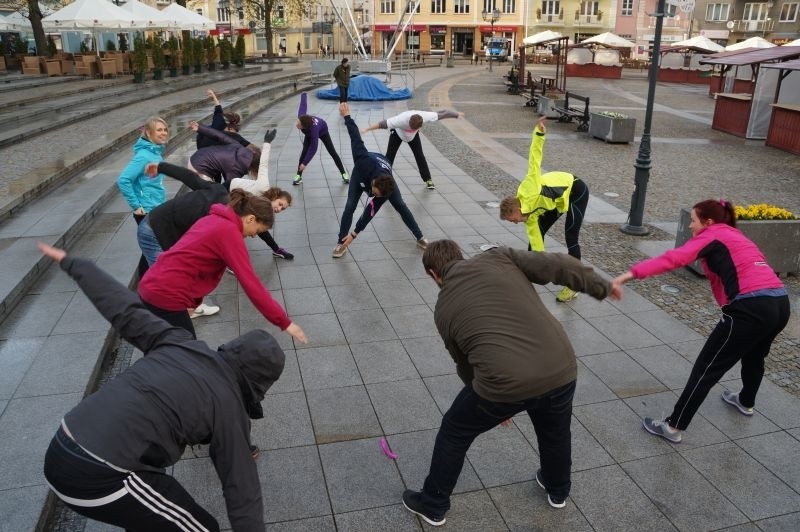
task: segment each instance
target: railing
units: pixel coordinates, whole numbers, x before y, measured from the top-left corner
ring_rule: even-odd
[[[540,24],[559,25],[564,25],[563,15],[558,14],[541,14],[537,20]]]
[[[737,20],[733,21],[734,24],[731,30],[737,32],[768,32],[773,30],[774,24],[774,20],[770,19],[764,20]]]
[[[575,17],[575,23],[582,25],[598,25],[602,24],[602,15],[594,15],[576,14]]]
[[[682,28],[682,21],[677,17],[664,17],[663,22],[663,28]],[[657,17],[649,17],[649,28],[655,28],[657,20]]]

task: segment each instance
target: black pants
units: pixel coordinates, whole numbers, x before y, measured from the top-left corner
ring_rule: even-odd
[[[442,515],[450,508],[450,497],[460,474],[467,451],[476,437],[524,410],[528,413],[536,433],[539,451],[543,482],[550,494],[559,498],[565,498],[570,492],[571,440],[570,429],[573,399],[576,383],[572,381],[543,395],[514,403],[502,403],[489,401],[478,396],[469,385],[463,388],[443,418],[436,440],[429,472],[422,489],[422,502],[433,514]]]
[[[756,297],[737,300],[722,308],[723,315],[707,340],[696,360],[688,381],[671,414],[667,419],[670,425],[681,430],[686,429],[710,390],[729,369],[742,360],[741,377],[743,386],[739,396],[740,403],[746,407],[752,407],[764,373],[764,361],[776,336],[783,330],[789,320],[790,308],[788,296],[775,297]]]
[[[187,310],[177,311],[172,311],[163,309],[150,304],[142,300],[142,302],[149,311],[167,321],[172,326],[183,328],[191,333],[195,339],[197,338],[193,323]]]
[[[348,94],[349,86],[346,86],[338,85],[339,91],[339,101],[340,103],[344,103],[348,102]]]
[[[279,247],[277,243],[274,239],[269,231],[264,231],[266,232],[259,233],[258,236],[263,241],[274,251],[278,251]]]
[[[149,471],[127,472],[118,471],[89,455],[59,428],[45,455],[44,474],[49,485],[68,506],[78,513],[92,519],[134,531],[154,532],[187,530],[198,531],[220,531],[219,526],[215,518],[199,505],[176,479],[168,475]]]
[[[413,154],[423,182],[426,182],[432,179],[430,171],[423,151],[419,133],[412,140],[408,142]],[[390,132],[389,142],[386,153],[386,157],[393,166],[396,154],[403,141],[397,134],[393,128]]]
[[[319,139],[323,144],[333,160],[341,175],[344,174],[346,171],[329,134],[325,133],[324,135],[320,135]],[[304,138],[303,147],[300,156],[300,163],[304,158],[310,146],[310,141],[307,135]],[[302,175],[303,171],[298,168],[298,175]]]
[[[589,198],[589,192],[588,187],[583,181],[576,177],[570,192],[569,201],[569,206],[565,223],[565,240],[567,247],[568,254],[580,260],[581,256],[579,241],[579,235]],[[542,214],[538,219],[540,233],[544,236],[550,228],[558,219],[562,215],[555,209]]]

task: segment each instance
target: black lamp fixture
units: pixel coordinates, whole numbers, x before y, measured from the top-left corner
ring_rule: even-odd
[[[485,9],[481,12],[482,18],[485,22],[489,22],[491,26],[491,32],[492,38],[494,35],[494,24],[499,20],[501,16],[501,12],[497,8],[493,8],[490,12]],[[489,64],[489,71],[492,72],[492,62],[493,58],[491,52],[491,48],[489,48],[489,58],[488,56]]]

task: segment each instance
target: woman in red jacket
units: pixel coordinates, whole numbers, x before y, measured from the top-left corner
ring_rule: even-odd
[[[168,250],[159,255],[158,259],[139,283],[139,295],[145,305],[154,313],[174,325],[195,333],[187,308],[193,308],[202,302],[203,298],[217,287],[227,267],[231,269],[251,301],[266,319],[301,342],[306,343],[306,336],[302,329],[290,320],[285,311],[271,296],[254,272],[243,237],[252,237],[271,228],[274,218],[271,200],[237,189],[230,192],[230,200],[227,205],[215,204],[211,206],[210,214],[200,219]]]

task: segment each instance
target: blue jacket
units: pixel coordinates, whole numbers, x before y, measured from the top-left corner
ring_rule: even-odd
[[[120,192],[125,198],[130,207],[134,211],[141,207],[147,212],[166,201],[166,193],[163,185],[164,175],[160,174],[153,178],[144,174],[145,166],[149,163],[158,163],[162,161],[164,146],[153,143],[141,136],[133,147],[134,157],[123,170],[117,181]]]

